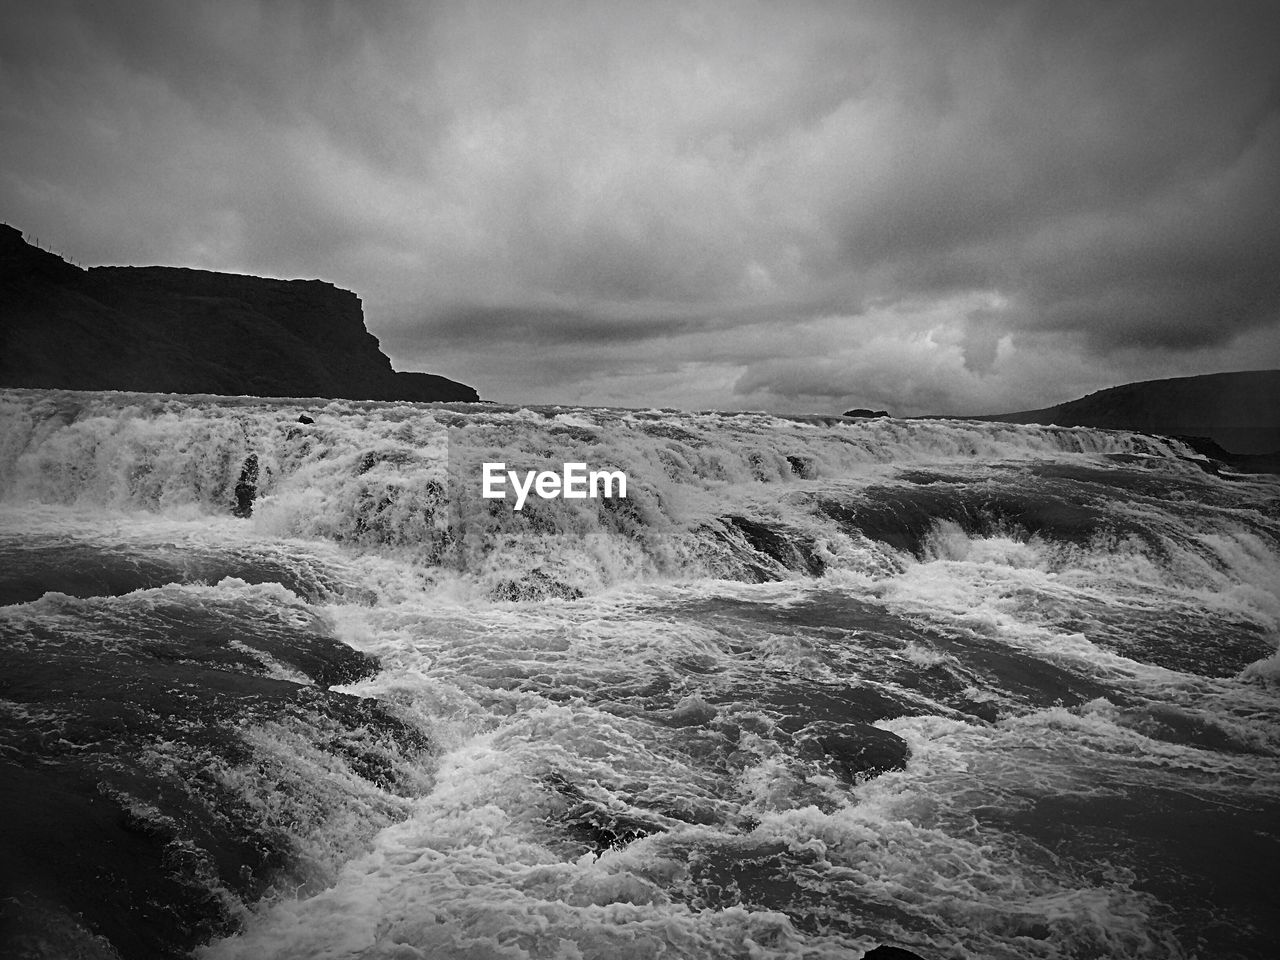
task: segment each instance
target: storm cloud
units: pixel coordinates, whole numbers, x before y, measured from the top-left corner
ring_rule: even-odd
[[[52,2],[6,4],[0,14],[0,217],[82,263],[171,263],[276,276],[318,276],[354,290],[397,367],[446,373],[496,400],[829,411],[860,404],[906,413],[981,412],[1042,406],[1125,380],[1280,365],[1280,8],[1273,3],[1083,2],[683,3],[147,2]]]

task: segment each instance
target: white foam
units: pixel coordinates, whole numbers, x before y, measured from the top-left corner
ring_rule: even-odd
[[[1208,678],[1124,656],[1107,646],[1104,627],[1170,613],[1208,629],[1277,630],[1277,526],[1257,505],[1276,484],[1233,485],[1201,474],[1181,445],[1122,432],[941,421],[857,421],[576,409],[450,408],[337,401],[307,410],[316,423],[299,426],[293,401],[0,393],[0,538],[47,537],[153,556],[172,550],[275,563],[318,587],[312,597],[232,578],[81,601],[57,594],[0,612],[14,632],[171,602],[239,605],[246,613],[325,631],[381,660],[383,671],[338,691],[378,699],[431,737],[432,753],[401,772],[412,787],[394,795],[361,781],[292,721],[245,727],[257,764],[218,767],[216,775],[268,823],[286,823],[312,882],[262,903],[242,935],[208,946],[202,957],[850,957],[893,934],[933,957],[1177,956],[1152,899],[1117,865],[1112,884],[1076,873],[1021,836],[974,815],[983,806],[1014,813],[1041,796],[1092,797],[1127,788],[1194,789],[1206,803],[1274,793],[1280,744],[1274,655],[1231,677]],[[1066,542],[998,522],[976,531],[942,520],[925,537],[918,556],[875,542],[815,507],[820,500],[863,510],[876,492],[916,490],[904,467],[930,467],[959,487],[993,475],[1033,496],[1037,477],[1013,469],[1048,462],[1106,473],[1111,453],[1137,458],[1137,467],[1215,495],[1170,506],[1122,490],[1099,513],[1120,529]],[[763,684],[801,701],[804,689],[859,684],[923,714],[879,723],[911,746],[907,768],[851,785],[780,736]],[[529,516],[466,513],[453,493],[464,465],[486,457],[533,468],[562,459],[624,468],[635,496],[622,509],[541,503]],[[1116,693],[1078,706],[1027,706],[1006,691],[980,688],[935,634],[1045,662]],[[810,928],[759,904],[698,901],[698,864],[732,870],[760,849],[774,857]],[[954,684],[956,697],[1000,704],[999,720],[981,723],[891,679],[934,672]],[[227,517],[248,455],[260,465],[252,520]],[[572,831],[576,807],[605,823],[595,847]],[[750,542],[752,529],[808,554],[780,560]],[[607,850],[612,822],[648,835]],[[1223,750],[1198,745],[1186,731],[1222,741]],[[804,623],[809,602],[827,619]]]

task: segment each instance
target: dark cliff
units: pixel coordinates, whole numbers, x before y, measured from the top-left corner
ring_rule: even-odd
[[[422,401],[473,401],[479,398],[474,388],[432,374],[395,372],[364,323],[359,297],[319,280],[280,280],[168,267],[101,267],[82,269],[24,242],[20,231],[0,224],[0,386],[74,389]]]
[[[1121,429],[1172,436],[1209,438],[1226,450],[1236,454],[1271,453],[1280,450],[1280,369],[1224,373],[1132,383],[1099,391],[1082,398],[1040,410],[966,418],[1001,422],[1050,424]]]

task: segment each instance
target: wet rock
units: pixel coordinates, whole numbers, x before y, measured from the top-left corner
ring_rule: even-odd
[[[256,498],[259,475],[259,462],[256,454],[250,454],[243,463],[242,470],[234,492],[236,500],[236,506],[232,513],[239,517],[249,517],[252,513],[253,504]]]
[[[55,956],[134,960],[181,960],[201,943],[238,930],[246,908],[276,884],[298,886],[321,869],[296,842],[299,822],[344,824],[362,804],[370,834],[395,814],[391,797],[408,797],[416,788],[412,765],[428,747],[426,736],[376,702],[323,688],[368,676],[379,667],[374,659],[283,618],[278,622],[247,620],[234,602],[214,607],[219,623],[194,615],[185,631],[170,629],[192,610],[179,603],[74,602],[83,618],[95,610],[134,614],[99,620],[92,636],[75,635],[75,643],[26,643],[26,628],[11,635],[0,697],[21,705],[20,722],[0,726],[0,956]],[[264,748],[253,732],[273,731],[302,756],[310,754],[335,776],[317,783],[301,782],[288,754]]]
[[[666,829],[658,820],[645,817],[642,812],[616,802],[612,803],[592,796],[558,772],[551,772],[543,781],[560,796],[566,805],[563,811],[555,818],[571,842],[585,846],[597,856],[611,849],[620,848],[634,841]]]
[[[895,734],[866,723],[822,723],[811,725],[795,737],[801,756],[824,760],[844,780],[853,783],[890,771],[904,769],[911,753],[907,743]]]
[[[952,482],[915,474],[910,488],[881,486],[867,487],[857,503],[825,498],[814,502],[817,509],[852,534],[861,535],[922,559],[939,521],[951,521],[967,533],[984,537],[1016,531],[1019,536],[1085,545],[1101,534],[1140,537],[1154,549],[1160,549],[1159,541],[1135,519],[1124,515],[1105,502],[1082,503],[1076,490],[1066,484],[1043,484],[1033,493],[1014,484],[977,488],[960,481]]]
[[[881,945],[864,954],[863,960],[926,960],[915,952],[899,947],[888,945]]]
[[[803,457],[792,455],[786,457],[792,472],[804,479],[811,479],[815,476],[813,462],[811,458]]]
[[[309,417],[307,414],[303,413],[297,418],[297,422],[301,424],[308,425],[313,424],[314,422],[313,418]]]
[[[555,579],[539,568],[518,579],[503,579],[496,584],[489,593],[492,599],[502,601],[518,601],[541,600],[550,598],[563,599],[580,599],[584,593],[578,588]]]
[[[819,576],[825,571],[825,562],[816,554],[811,545],[798,540],[784,532],[773,529],[763,523],[740,516],[733,515],[721,518],[726,527],[737,531],[755,551],[776,561],[787,569],[804,571],[814,576]],[[766,575],[762,579],[775,579]]]
[[[844,413],[843,416],[847,417],[866,418],[885,418],[890,416],[888,412],[883,410],[872,410],[865,408],[855,408]]]
[[[794,849],[782,842],[756,842],[748,837],[724,841],[696,842],[683,851],[674,839],[666,849],[673,857],[682,853],[687,873],[672,893],[696,910],[740,907],[784,911],[797,929],[809,934],[817,933],[824,925],[815,911],[815,897],[807,882],[818,856],[813,850],[802,848]]]
[[[405,449],[395,449],[391,450],[370,450],[363,453],[358,460],[356,467],[356,474],[361,476],[380,464],[387,463],[397,466],[404,466],[414,463],[416,458],[412,451]]]

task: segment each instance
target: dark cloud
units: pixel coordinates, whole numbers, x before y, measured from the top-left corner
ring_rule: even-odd
[[[473,343],[503,342],[512,345],[553,347],[557,349],[584,343],[599,346],[624,345],[685,332],[694,324],[684,318],[627,319],[588,312],[554,308],[463,305],[438,314],[430,329],[437,342],[445,342],[462,349]]]
[[[218,2],[53,0],[5,5],[0,13],[0,214],[84,262],[158,262],[331,280],[362,295],[369,322],[400,366],[440,370],[499,398],[791,408],[864,404],[920,413],[1038,406],[1127,379],[1280,364],[1280,8],[1273,3],[1095,2],[629,3]]]

